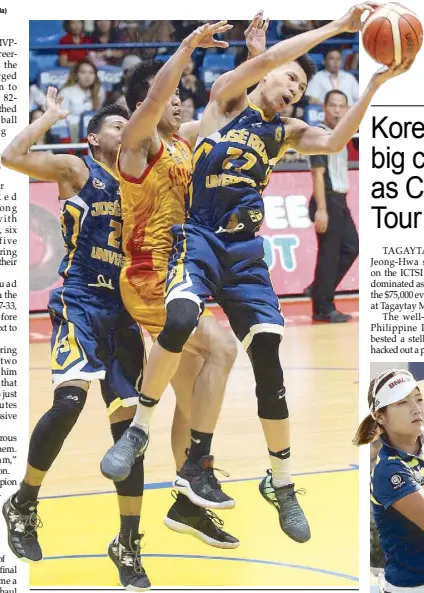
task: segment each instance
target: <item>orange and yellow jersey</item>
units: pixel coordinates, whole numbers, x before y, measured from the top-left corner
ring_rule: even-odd
[[[125,258],[121,278],[121,290],[125,305],[130,312],[134,307],[128,302],[137,299],[137,310],[144,309],[160,298],[163,307],[165,279],[168,261],[172,246],[171,228],[175,224],[182,224],[185,219],[185,196],[191,175],[192,165],[191,149],[187,142],[178,136],[174,135],[172,147],[162,140],[160,149],[139,179],[126,176],[119,169],[119,151],[117,171],[120,183],[121,203],[123,222],[123,250]]]

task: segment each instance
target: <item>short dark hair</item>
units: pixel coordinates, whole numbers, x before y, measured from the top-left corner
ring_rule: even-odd
[[[110,116],[120,116],[128,120],[130,119],[130,114],[128,110],[124,107],[116,104],[111,104],[113,105],[108,105],[100,109],[91,119],[88,124],[87,131],[87,136],[90,134],[99,132],[102,126],[105,119]]]
[[[127,81],[125,93],[125,98],[129,109],[133,112],[136,110],[137,103],[144,101],[147,95],[151,82],[163,65],[161,62],[152,60],[142,62],[136,66],[134,68]]]
[[[330,46],[325,50],[323,55],[324,59],[327,58],[328,54],[335,51],[338,52],[342,57],[342,52],[339,48]]]
[[[296,59],[295,61],[305,72],[307,79],[308,84],[310,81],[317,72],[317,68],[315,63],[313,59],[307,54],[305,54]]]
[[[66,20],[64,21],[63,22],[63,29],[64,29],[66,33],[70,34],[71,33],[70,26],[70,20]],[[84,27],[85,21],[83,20],[78,21],[81,22],[83,24],[82,27],[82,33],[84,33]],[[73,18],[72,20],[74,20]]]
[[[337,89],[331,89],[333,90],[328,91],[325,96],[324,99],[324,105],[328,105],[327,104],[332,94],[338,94],[344,97],[345,98],[347,105],[348,103],[348,98],[346,94],[342,91]]]

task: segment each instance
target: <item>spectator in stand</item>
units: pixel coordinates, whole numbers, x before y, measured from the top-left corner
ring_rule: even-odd
[[[113,25],[113,21],[109,20],[96,20],[94,23],[94,30],[92,36],[92,43],[99,44],[120,43],[120,38],[119,32]],[[110,48],[102,50],[94,50],[92,53],[92,59],[96,66],[107,65],[120,65],[124,52],[120,49],[113,49]]]
[[[63,22],[63,27],[67,34],[61,38],[59,42],[61,45],[65,45],[71,44],[75,45],[92,43],[92,38],[84,34],[84,20],[71,20]],[[67,49],[59,50],[58,59],[59,65],[63,67],[72,66],[81,61],[87,58],[89,53],[87,49]]]
[[[105,91],[100,82],[97,72],[97,68],[92,64],[90,60],[86,59],[81,61],[72,68],[67,81],[58,96],[63,98],[62,108],[69,113],[68,120],[71,130],[72,141],[75,142],[79,141],[79,125],[80,115],[85,112],[99,109],[103,104],[105,100]]]
[[[180,94],[181,104],[181,123],[186,123],[195,120],[195,107],[194,102],[192,97],[183,93]]]
[[[159,44],[174,41],[175,30],[171,21],[122,21],[119,23],[120,35],[120,41],[127,43],[147,43],[154,42]],[[158,52],[158,48],[137,49],[137,54],[144,59],[152,59]],[[161,53],[169,53],[169,48],[163,48]]]
[[[301,33],[309,31],[315,28],[315,22],[310,20],[285,20],[281,22],[279,33],[282,38],[289,38]]]
[[[86,59],[81,61],[72,68],[67,81],[59,94],[63,99],[62,108],[71,114],[80,115],[85,111],[98,110],[103,104],[105,100],[105,91],[101,84],[97,74],[97,69],[90,60]]]
[[[125,96],[126,85],[129,78],[135,66],[136,66],[142,61],[137,55],[131,54],[124,57],[121,66],[123,70],[123,74],[121,79],[119,83],[115,84],[107,98],[106,104],[118,104],[124,107],[127,107]]]
[[[349,105],[355,104],[359,97],[359,87],[358,82],[352,74],[342,69],[342,55],[340,50],[330,48],[326,53],[324,59],[324,70],[318,72],[313,78],[309,84],[306,93],[309,98],[309,103],[314,103],[323,104],[326,94],[332,90],[337,90],[341,91],[347,96]]]
[[[192,98],[195,108],[197,109],[206,105],[208,100],[208,96],[204,84],[195,74],[195,65],[191,57],[184,70],[181,78],[179,87],[181,92]]]
[[[29,90],[29,105],[31,110],[38,108],[44,109],[46,104],[46,96],[44,92],[40,89],[36,83],[30,83]]]

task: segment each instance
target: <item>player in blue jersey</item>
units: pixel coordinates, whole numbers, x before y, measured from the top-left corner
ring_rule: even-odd
[[[372,97],[382,83],[408,69],[410,61],[380,71],[372,79],[363,95],[331,132],[310,126],[299,120],[280,117],[279,112],[300,100],[314,71],[313,61],[302,55],[316,45],[337,34],[358,31],[362,26],[361,17],[379,5],[367,3],[353,7],[342,19],[276,44],[265,52],[222,76],[215,82],[200,125],[199,140],[193,157],[194,171],[187,197],[188,221],[173,228],[174,250],[169,263],[166,304],[167,310],[166,324],[153,347],[143,382],[143,397],[139,401],[134,422],[139,426],[149,426],[152,409],[151,400],[158,400],[178,367],[182,348],[196,326],[206,299],[211,296],[222,306],[236,335],[247,350],[254,370],[259,415],[268,447],[272,471],[261,481],[260,490],[265,499],[277,509],[282,530],[295,541],[304,542],[310,540],[310,528],[298,501],[290,470],[289,417],[279,351],[284,323],[264,259],[262,239],[256,235],[263,220],[262,192],[267,186],[272,169],[289,147],[305,154],[338,153],[357,130]],[[124,476],[136,453],[141,454],[145,448],[130,447],[125,435],[108,453],[110,462],[116,462]],[[192,468],[187,460],[174,482],[175,487],[195,501],[198,487]],[[260,12],[254,26],[261,27],[264,23]],[[255,85],[255,90],[248,96],[247,89]]]
[[[368,444],[379,437],[381,445],[371,476],[371,496],[372,508],[381,546],[385,555],[384,582],[383,590],[388,593],[410,592],[424,592],[424,453],[423,446],[424,424],[424,405],[422,387],[423,382],[418,383],[409,371],[402,369],[390,369],[380,374],[371,382],[368,394],[370,413],[361,424],[354,439],[356,445]]]
[[[36,529],[42,525],[37,514],[38,496],[42,482],[84,407],[90,382],[96,379],[101,380],[101,391],[110,416],[112,436],[116,442],[130,424],[138,397],[137,384],[141,379],[144,356],[144,343],[139,329],[124,309],[119,290],[119,277],[122,264],[120,195],[115,163],[123,129],[129,118],[127,109],[114,105],[103,108],[91,120],[88,127],[88,138],[92,155],[81,159],[72,155],[58,155],[29,151],[32,145],[55,123],[67,115],[56,99],[56,89],[49,88],[47,96],[47,109],[43,116],[29,126],[11,142],[2,155],[3,165],[37,179],[57,182],[62,205],[61,222],[66,252],[60,267],[63,286],[50,291],[49,311],[53,327],[51,342],[54,397],[52,406],[38,422],[31,435],[26,473],[18,491],[5,502],[2,511],[7,524],[9,545],[13,553],[23,560],[35,562],[43,559]],[[139,527],[141,503],[144,485],[143,458],[139,458],[127,479],[116,485],[121,523],[120,531],[109,547],[109,556],[118,568],[121,584],[134,590],[146,590],[151,584],[141,564]]]

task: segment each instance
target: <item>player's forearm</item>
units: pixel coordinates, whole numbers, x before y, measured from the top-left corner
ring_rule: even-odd
[[[255,57],[242,64],[232,72],[221,77],[212,87],[211,96],[220,102],[228,102],[241,95],[249,88],[257,83],[271,71],[283,64],[290,62],[305,54],[316,45],[343,31],[343,28],[336,20],[322,27],[306,32],[287,40],[282,41],[270,48],[261,55]]]
[[[160,120],[167,103],[177,88],[184,69],[194,49],[189,47],[183,42],[175,53],[164,65],[159,71],[155,77],[149,89],[148,94],[144,102],[133,114],[124,131],[122,138],[123,145],[129,147],[133,147],[152,135]]]
[[[32,146],[58,121],[56,115],[47,111],[43,116],[29,125],[19,134],[14,138],[2,153],[2,163],[7,167],[12,168],[13,164],[21,157],[27,154]]]
[[[315,174],[313,177],[313,195],[315,199],[317,206],[317,210],[326,210],[327,208],[326,202],[325,189],[324,176],[321,174]]]
[[[345,115],[331,132],[328,138],[327,148],[329,153],[336,153],[342,151],[352,137],[358,130],[361,122],[372,99],[378,87],[372,80],[364,92],[353,106],[351,106]]]
[[[149,89],[149,95],[156,101],[164,105],[170,98],[172,94],[178,86],[180,80],[184,70],[194,50],[183,41],[175,53],[164,65],[155,77]]]

